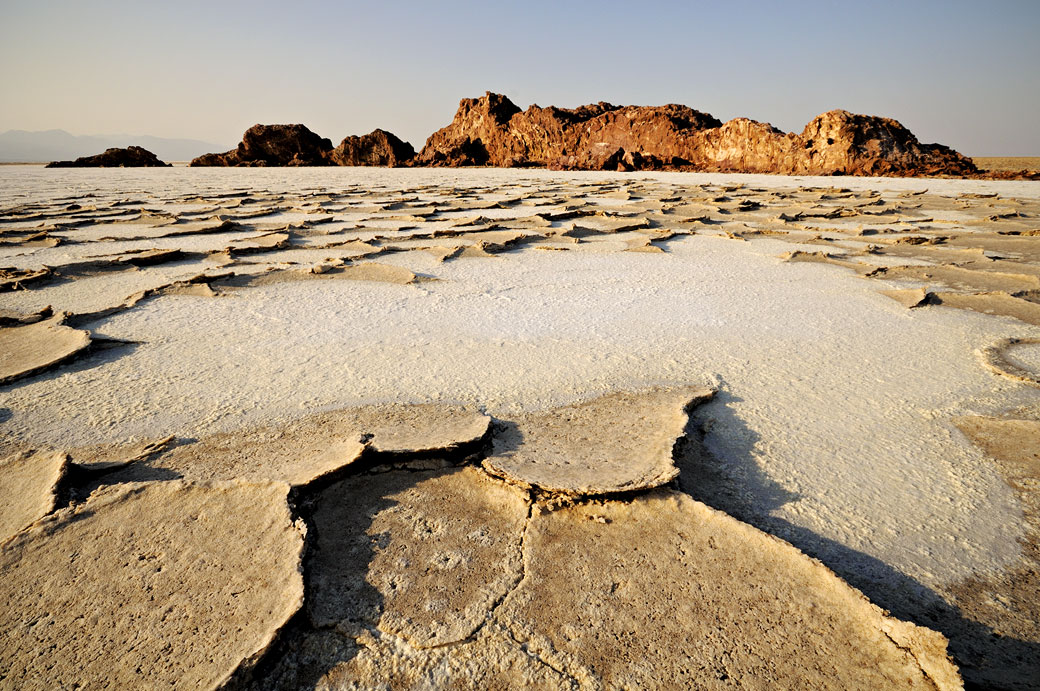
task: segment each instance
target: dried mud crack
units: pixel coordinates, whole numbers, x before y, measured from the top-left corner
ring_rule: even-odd
[[[847,645],[866,646],[887,661],[874,671],[878,682],[956,688],[960,678],[945,656],[945,639],[933,632],[890,619],[826,570],[795,549],[668,490],[580,500],[534,502],[524,491],[485,475],[472,465],[452,468],[364,471],[352,467],[349,475],[313,494],[301,487],[297,505],[308,525],[306,617],[298,615],[268,658],[237,683],[259,689],[388,684],[398,689],[461,683],[465,686],[521,682],[544,688],[596,688],[645,683],[670,673],[705,682],[721,668],[690,669],[688,657],[656,650],[652,670],[625,663],[627,647],[672,636],[657,628],[674,624],[673,603],[689,597],[688,583],[700,582],[704,607],[730,607],[702,589],[716,588],[728,579],[720,577],[743,559],[758,560],[757,550],[771,550],[782,565],[753,578],[767,582],[823,578],[823,588],[799,585],[799,596],[830,591],[841,603],[809,596],[807,613],[823,606],[828,615],[810,614],[814,628],[824,622],[824,631],[800,632],[797,656],[834,645],[828,627],[845,627],[849,612],[860,612],[857,627],[876,627],[876,637]],[[657,574],[663,564],[695,565],[688,554],[690,534],[662,543],[640,526],[645,520],[667,531],[676,519],[660,521],[675,512],[696,516],[690,526],[722,521],[707,541],[713,551],[729,530],[738,528],[740,548],[718,576]],[[863,681],[869,665],[854,663],[845,670],[815,671],[824,678]],[[635,570],[608,560],[626,559],[623,545],[645,551],[650,560]],[[776,680],[804,679],[806,659],[792,669],[769,667]],[[754,671],[738,658],[727,663],[725,675],[741,678]],[[733,636],[762,634],[755,624],[744,634],[738,620],[723,637],[727,649]],[[613,629],[617,615],[623,628],[641,622],[640,639]],[[682,630],[705,615],[696,606],[678,625]],[[599,600],[602,575],[612,613],[608,619]],[[658,564],[647,583],[633,584],[647,564]],[[713,612],[707,621],[725,621],[734,615]],[[637,607],[637,618],[625,623],[629,607]],[[744,586],[728,584],[727,598]],[[558,550],[580,550],[564,559]],[[567,536],[547,538],[560,529]],[[455,546],[468,543],[468,554]]]
[[[1040,344],[1040,338],[1008,338],[978,350],[979,357],[983,365],[995,373],[1011,379],[1035,386],[1040,386],[1040,371],[1022,363],[1014,356],[1017,348],[1033,346],[1035,351]]]
[[[280,497],[283,528],[297,535],[295,568],[267,572],[266,582],[288,575],[293,598],[276,598],[279,612],[259,638],[234,637],[248,653],[210,656],[209,667],[184,657],[185,666],[132,673],[159,680],[172,672],[231,687],[299,688],[316,684],[388,684],[408,688],[459,682],[477,686],[518,680],[548,688],[643,685],[658,679],[688,677],[693,683],[766,674],[777,681],[802,679],[861,681],[876,674],[878,684],[934,679],[942,689],[960,682],[945,656],[945,638],[892,619],[796,549],[672,491],[634,489],[614,497],[599,495],[582,480],[553,500],[543,487],[537,504],[528,490],[486,475],[474,464],[526,443],[543,448],[537,433],[496,439],[489,418],[464,409],[409,405],[345,411],[308,418],[272,435],[261,430],[169,448],[170,438],[127,449],[113,460],[102,460],[100,486],[83,504],[76,504],[20,532],[6,545],[4,571],[12,598],[18,592],[34,604],[15,606],[21,624],[7,623],[9,633],[44,614],[51,628],[32,636],[57,637],[67,624],[48,603],[55,593],[75,592],[39,572],[65,530],[98,551],[112,538],[124,545],[109,568],[100,551],[91,557],[92,571],[75,571],[77,578],[111,578],[179,544],[165,517],[210,515],[213,509],[177,509],[181,495],[189,502],[241,492],[251,512],[263,509],[248,497],[254,486]],[[605,400],[614,414],[616,429],[585,450],[581,468],[596,469],[597,453],[609,469],[619,429],[647,446],[651,464],[669,459],[686,428],[688,410],[711,397],[711,390],[652,390],[612,396],[550,413],[551,419],[564,421],[539,432],[553,439],[570,425],[582,431],[601,425]],[[732,655],[733,640],[756,639],[771,616],[758,594],[759,587],[790,616],[790,592],[805,609],[793,619],[811,627],[794,635],[787,631],[769,645],[789,648],[783,659],[799,660],[794,666],[734,657],[722,666],[699,666],[679,650],[655,649],[693,626],[729,621],[715,644]],[[16,651],[9,672],[29,679],[99,678],[103,658],[83,647],[62,658],[75,666],[36,664]],[[128,480],[144,460],[200,479],[134,483]],[[235,452],[251,458],[250,470],[280,477],[280,482],[214,479],[246,470],[235,462]],[[831,661],[868,649],[887,661],[876,667],[853,656],[851,664],[828,669],[803,657]],[[154,573],[188,579],[191,550],[174,562],[162,557]],[[224,526],[189,533],[197,550],[214,538],[225,546]],[[222,559],[252,558],[250,539],[237,539],[242,555],[223,549]],[[163,509],[143,515],[135,504],[160,494]],[[911,641],[885,651],[894,629]],[[113,458],[113,452],[77,451],[79,458]],[[760,570],[760,551],[774,554],[768,574]],[[698,559],[698,535],[709,524],[706,549]],[[196,467],[223,453],[224,464],[216,467]],[[629,655],[655,660],[652,666],[632,665]],[[301,441],[322,433],[307,456]],[[177,595],[153,585],[160,601]],[[221,587],[237,599],[235,579]],[[108,646],[120,647],[118,625]],[[168,636],[184,635],[175,620]],[[45,551],[29,560],[19,551]],[[214,561],[215,579],[227,569]],[[877,630],[860,640],[851,632]],[[134,598],[134,584],[120,598]],[[744,620],[749,605],[756,619]]]
[[[1006,408],[1034,404],[1040,272],[1036,236],[1040,203],[1025,183],[827,179],[547,173],[543,171],[300,171],[203,171],[213,179],[157,185],[149,177],[79,189],[62,183],[0,192],[0,520],[7,613],[1,685],[31,675],[39,641],[43,686],[106,681],[99,659],[153,655],[119,683],[271,688],[438,687],[597,688],[747,684],[861,687],[957,687],[942,631],[969,685],[1028,689],[1035,649],[1036,549],[1030,457],[1008,453],[1006,439],[1030,440],[1036,420]],[[197,607],[209,618],[187,647],[155,653],[148,626],[179,642]],[[128,584],[124,602],[162,602],[123,618],[106,590]],[[254,576],[254,590],[222,589],[238,572]],[[102,654],[87,634],[106,626],[113,633]],[[1002,377],[990,377],[971,352],[986,343],[982,356]],[[691,462],[697,444],[717,452]],[[703,423],[706,439],[687,439]]]

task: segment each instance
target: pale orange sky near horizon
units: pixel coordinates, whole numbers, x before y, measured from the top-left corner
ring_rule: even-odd
[[[334,141],[382,127],[420,147],[430,133],[450,122],[460,98],[480,96],[487,90],[504,93],[523,108],[533,103],[570,107],[601,100],[619,104],[682,103],[725,120],[742,115],[797,132],[816,114],[835,108],[896,118],[925,142],[941,142],[969,155],[1040,155],[1040,40],[1040,3],[1024,0],[848,3],[801,0],[786,3],[608,2],[545,3],[407,2],[364,3],[303,1],[295,4],[238,1],[161,3],[1,0],[0,5],[0,131],[64,129],[75,134],[125,133],[200,139],[231,147],[252,123],[300,122]]]

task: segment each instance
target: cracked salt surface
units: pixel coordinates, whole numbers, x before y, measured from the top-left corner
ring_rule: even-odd
[[[167,435],[200,436],[256,424],[278,424],[321,409],[379,402],[458,402],[481,406],[499,418],[566,405],[607,393],[656,386],[720,386],[720,396],[697,414],[709,426],[707,442],[728,474],[760,473],[763,481],[745,486],[746,503],[777,524],[803,528],[818,536],[823,552],[828,540],[876,558],[932,586],[1003,566],[1017,557],[1021,518],[1009,488],[945,420],[964,401],[992,396],[1007,385],[979,366],[972,351],[1000,339],[1037,332],[1016,322],[947,309],[907,311],[846,269],[786,263],[776,258],[792,245],[764,239],[748,244],[697,235],[668,241],[668,254],[549,252],[527,249],[491,258],[442,262],[424,252],[390,255],[379,259],[441,280],[405,286],[349,281],[284,283],[250,288],[218,298],[166,296],[91,325],[97,334],[141,342],[117,355],[100,353],[0,394],[0,405],[12,411],[4,428],[12,438],[71,446]],[[465,184],[606,179],[604,175],[563,175],[526,171],[364,171],[364,179],[393,185],[427,175],[433,180]],[[297,189],[357,172],[283,180],[271,171],[184,173],[170,170],[170,191],[192,184],[227,189],[229,180]],[[925,189],[947,193],[989,190],[988,182],[841,180],[852,189]],[[732,182],[761,187],[785,187],[813,182],[802,178],[661,175],[656,178],[690,184]],[[154,177],[126,171],[107,179],[152,190]],[[994,185],[1003,192],[1035,197],[1037,187]],[[788,497],[777,506],[772,487],[780,487]]]
[[[1010,361],[1024,371],[1037,373],[1038,378],[1040,378],[1040,343],[1022,343],[1010,348],[1008,355]]]
[[[750,455],[767,477],[798,497],[773,511],[775,516],[880,559],[928,583],[943,582],[1008,562],[1018,555],[1019,513],[1005,484],[931,412],[967,392],[985,393],[999,384],[975,360],[972,348],[1018,330],[1009,323],[949,309],[909,314],[861,280],[842,271],[781,264],[766,248],[695,237],[671,243],[671,255],[575,255],[527,251],[520,258],[473,259],[443,266],[440,281],[419,288],[358,282],[272,284],[225,298],[164,297],[100,323],[105,336],[144,342],[122,358],[36,380],[3,395],[20,435],[37,441],[80,445],[130,436],[201,435],[264,420],[291,418],[307,410],[392,400],[464,402],[484,406],[494,415],[561,405],[618,389],[719,381],[726,395],[706,408],[712,423],[707,444],[727,463]]]

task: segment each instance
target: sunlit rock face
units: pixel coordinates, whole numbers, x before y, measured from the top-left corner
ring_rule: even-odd
[[[820,115],[807,125],[801,135],[783,133],[770,125],[739,117],[724,124],[710,115],[676,104],[661,106],[616,106],[603,102],[572,109],[532,106],[523,112],[505,96],[489,92],[479,99],[463,99],[451,124],[432,135],[416,159],[417,164],[446,166],[487,165],[505,167],[534,166],[581,170],[691,169],[705,171],[824,175],[965,175],[979,172],[969,159],[944,146],[920,144],[911,132],[894,120],[836,110]]]

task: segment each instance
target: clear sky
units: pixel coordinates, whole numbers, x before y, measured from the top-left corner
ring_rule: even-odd
[[[529,0],[523,2],[463,1],[279,2],[223,0],[0,0],[0,130],[60,128],[76,134],[128,133],[204,139],[233,147],[251,124],[301,122],[334,141],[382,126],[420,147],[430,133],[449,122],[460,98],[502,92],[523,108],[533,103],[570,107],[602,100],[618,104],[683,103],[724,120],[743,115],[797,132],[816,114],[836,108],[897,118],[925,142],[942,142],[970,155],[1040,155],[1040,0],[943,0],[662,2],[647,0],[577,2]]]

